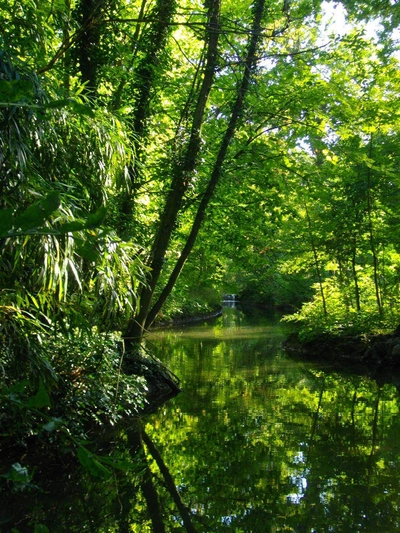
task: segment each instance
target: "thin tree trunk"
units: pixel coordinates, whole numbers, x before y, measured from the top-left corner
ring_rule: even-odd
[[[221,177],[223,170],[223,165],[227,155],[228,149],[236,130],[237,124],[244,106],[244,100],[248,90],[251,77],[254,70],[257,64],[257,50],[258,44],[261,38],[261,22],[265,4],[265,0],[259,0],[256,4],[254,10],[254,19],[245,65],[243,76],[232,111],[230,121],[222,141],[213,169],[209,182],[198,208],[191,230],[184,247],[170,276],[168,281],[156,302],[149,313],[145,324],[146,328],[150,327],[173,288],[192,250],[206,213],[207,208]]]
[[[379,408],[382,390],[381,386],[379,386],[377,395],[374,407],[374,417],[372,423],[372,435],[371,444],[370,459],[372,459],[377,447],[378,430],[378,426]]]
[[[309,465],[309,463],[314,444],[314,440],[317,428],[318,420],[322,405],[323,395],[325,391],[325,378],[323,378],[319,396],[317,408],[314,414],[310,437],[309,437],[308,441],[308,450],[305,462],[307,468]]]
[[[133,156],[128,171],[130,178],[131,191],[128,195],[126,190],[120,191],[119,224],[118,231],[120,235],[130,234],[130,228],[134,217],[135,195],[140,187],[141,179],[140,175],[145,161],[143,149],[146,143],[146,130],[148,121],[151,115],[151,108],[150,104],[157,91],[157,85],[156,80],[160,78],[163,71],[162,58],[164,54],[170,33],[172,29],[172,22],[176,9],[177,0],[158,0],[151,12],[150,18],[155,22],[140,35],[140,31],[144,17],[147,0],[142,0],[138,19],[132,41],[132,56],[125,68],[127,73],[131,70],[135,62],[138,52],[142,52],[143,56],[136,66],[134,73],[129,75],[133,78],[131,86],[134,93],[134,110],[130,116],[131,128],[131,149]],[[112,99],[111,107],[116,110],[120,105],[123,90],[128,80],[128,74],[124,74]]]
[[[129,450],[132,457],[136,460],[138,453],[142,453],[141,457],[144,468],[144,472],[141,481],[141,488],[145,498],[154,533],[165,533],[165,525],[162,517],[162,513],[157,492],[153,482],[153,475],[150,468],[143,449],[142,428],[140,423],[136,428],[130,428],[127,433],[128,437]]]
[[[341,256],[338,254],[337,258],[339,273],[339,282],[342,289],[346,310],[346,313],[348,313],[350,309],[351,305],[351,299],[349,298],[348,287],[347,277],[344,271],[344,269]]]
[[[147,464],[146,468],[141,485],[144,497],[145,497],[147,505],[153,528],[153,533],[164,533],[166,532],[164,523],[162,517],[158,499],[158,495],[156,490],[153,484],[152,474],[150,469]]]
[[[143,41],[140,47],[146,46],[145,54],[134,74],[136,80],[135,85],[136,98],[135,99],[135,111],[132,117],[132,129],[137,139],[142,139],[149,116],[149,106],[155,86],[155,81],[159,74],[157,71],[160,65],[160,61],[165,49],[171,29],[171,22],[176,9],[177,0],[158,0],[151,15],[158,21],[153,24],[149,30],[147,35],[143,37]],[[138,34],[138,27],[135,32]],[[144,9],[144,3],[141,8]]]
[[[148,0],[142,0],[142,1],[134,33],[131,40],[132,44],[132,56],[129,62],[125,67],[128,73],[130,71],[134,64],[137,54],[139,48],[138,44],[139,40],[140,30],[143,23],[145,8]],[[112,97],[111,109],[116,110],[121,107],[121,97],[125,86],[128,80],[127,74],[123,74],[116,90]]]
[[[310,237],[310,243],[314,259],[315,268],[317,276],[323,307],[324,316],[328,315],[325,295],[323,285],[323,283],[320,266],[317,249],[315,245],[314,238],[312,231],[312,226],[307,204],[305,201],[304,204],[306,213],[307,221]]]
[[[78,57],[82,84],[85,84],[85,91],[93,96],[96,92],[98,83],[97,76],[99,67],[101,62],[100,47],[101,34],[100,25],[100,21],[105,9],[105,5],[100,0],[80,0],[79,7],[79,13],[81,25],[81,33],[77,41],[76,46]]]
[[[351,261],[352,267],[352,271],[354,283],[355,296],[356,302],[356,306],[357,312],[361,312],[361,306],[360,291],[358,281],[358,276],[356,268],[356,238],[354,235],[353,240],[353,245]]]
[[[382,314],[382,304],[379,285],[378,266],[378,260],[375,243],[374,232],[372,217],[372,208],[371,185],[371,169],[369,166],[367,169],[367,204],[368,226],[369,237],[370,247],[373,258],[373,265],[374,283],[377,306],[380,314]],[[369,153],[369,157],[372,158],[372,134],[370,140]]]
[[[125,336],[126,340],[139,340],[142,336],[152,299],[163,265],[165,256],[176,222],[178,214],[181,208],[184,195],[189,186],[192,174],[196,166],[201,144],[201,128],[204,118],[207,103],[210,91],[213,84],[218,58],[218,42],[220,30],[219,22],[220,10],[220,0],[211,0],[209,11],[209,22],[207,26],[207,53],[203,79],[193,117],[191,131],[183,160],[177,163],[174,169],[171,186],[159,223],[151,253],[150,272],[147,277],[147,282],[142,291],[140,299],[140,309],[138,315],[130,321]]]
[[[69,96],[70,90],[70,73],[71,64],[70,55],[70,51],[67,49],[65,52],[63,64],[64,74],[64,89],[66,96]],[[63,42],[70,42],[70,28],[71,6],[71,0],[65,0],[65,20],[63,30]]]
[[[311,239],[311,245],[314,258],[315,265],[320,291],[323,306],[323,310],[325,317],[328,314],[327,309],[326,300],[324,291],[322,278],[317,251],[312,237]]]
[[[351,413],[352,429],[352,446],[354,450],[356,446],[356,435],[355,414],[355,408],[357,404],[357,390],[358,386],[357,386],[354,391],[352,401]]]
[[[92,0],[81,0],[79,4],[80,8],[80,28],[71,35],[68,26],[68,31],[63,30],[63,40],[59,48],[50,61],[45,65],[37,69],[37,74],[42,74],[51,70],[61,58],[65,60],[65,56],[71,52],[72,46],[78,49],[79,56],[83,61],[83,65],[81,65],[81,71],[87,68],[87,63],[89,60],[92,64],[89,68],[90,71],[94,68],[95,75],[97,72],[98,58],[94,59],[93,52],[99,44],[100,33],[99,29],[102,15],[108,10],[106,4],[101,2],[93,3]],[[66,12],[70,7],[70,1],[66,0]],[[86,77],[83,73],[82,78]]]

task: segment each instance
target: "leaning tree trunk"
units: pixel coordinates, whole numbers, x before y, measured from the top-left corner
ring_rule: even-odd
[[[228,126],[222,140],[209,182],[200,202],[191,230],[187,239],[185,245],[164,289],[148,314],[145,324],[146,328],[150,327],[157,316],[162,306],[171,292],[192,250],[206,213],[207,208],[223,173],[223,165],[227,155],[228,149],[236,130],[239,119],[243,109],[245,97],[248,91],[250,80],[257,64],[257,48],[262,36],[261,27],[261,21],[264,10],[265,0],[259,0],[254,7],[254,17],[253,26],[250,35],[250,40],[244,67],[243,77],[238,89],[237,96],[232,109],[231,116]]]
[[[184,155],[181,161],[176,164],[173,173],[171,187],[159,222],[157,231],[150,255],[151,259],[149,264],[150,270],[141,293],[139,313],[130,322],[125,333],[125,340],[136,342],[142,338],[153,296],[162,268],[164,260],[183,200],[185,194],[190,184],[191,176],[196,167],[201,145],[201,129],[204,119],[208,97],[214,81],[218,58],[218,42],[220,31],[219,21],[220,11],[220,0],[213,0],[209,3],[206,45],[207,49],[203,74],[203,78],[193,115],[191,131]]]

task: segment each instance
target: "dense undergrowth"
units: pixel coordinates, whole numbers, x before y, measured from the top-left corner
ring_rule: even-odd
[[[342,337],[348,335],[371,335],[383,333],[388,334],[395,330],[400,322],[400,308],[395,294],[385,307],[378,308],[373,298],[369,298],[358,311],[353,305],[346,304],[345,296],[340,290],[330,293],[325,313],[320,294],[316,293],[309,302],[305,302],[297,312],[285,316],[282,320],[296,325],[300,340],[309,341],[327,334],[334,337]],[[328,283],[332,288],[332,279]]]
[[[16,332],[14,323],[14,337],[6,342],[4,319],[1,338],[0,363],[3,372],[0,389],[0,423],[2,443],[2,479],[18,483],[22,480],[8,477],[6,465],[12,470],[34,443],[39,447],[43,456],[71,453],[87,466],[91,462],[86,458],[85,443],[91,441],[100,428],[111,430],[139,415],[146,405],[146,379],[142,376],[128,373],[122,369],[123,345],[118,334],[104,334],[95,330],[83,333],[78,331],[43,334],[42,327],[40,332],[26,329]]]

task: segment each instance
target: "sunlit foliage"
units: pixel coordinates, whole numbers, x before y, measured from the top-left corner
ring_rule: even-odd
[[[393,328],[399,321],[399,251],[398,178],[399,74],[396,44],[397,6],[392,2],[344,2],[348,21],[380,22],[376,35],[370,38],[364,25],[349,26],[342,36],[328,35],[320,25],[327,5],[319,1],[145,0],[122,1],[3,1],[0,9],[0,386],[11,410],[3,414],[8,423],[18,411],[22,448],[24,431],[43,436],[39,426],[52,408],[63,414],[63,403],[69,409],[63,430],[79,460],[92,472],[102,471],[101,463],[80,440],[86,424],[111,425],[142,408],[141,383],[122,373],[125,354],[134,355],[153,321],[214,310],[224,291],[261,304],[295,310],[307,336],[329,329],[336,332]],[[71,412],[78,403],[79,426],[74,429]],[[15,467],[11,475],[24,475]],[[132,391],[132,405],[125,401]]]

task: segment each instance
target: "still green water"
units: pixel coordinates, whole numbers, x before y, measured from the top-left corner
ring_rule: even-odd
[[[77,464],[71,465],[71,453],[66,449],[65,465],[51,458],[46,464],[46,483],[40,488],[31,487],[11,494],[9,500],[0,503],[0,533],[370,533],[394,533],[400,531],[400,429],[398,379],[393,375],[389,383],[291,358],[279,348],[288,331],[276,318],[250,316],[237,309],[226,308],[218,319],[197,326],[153,332],[146,341],[148,350],[158,356],[180,378],[183,392],[141,421],[134,418],[119,431],[96,433],[88,443],[90,449],[95,448],[100,462],[112,458],[116,467],[108,476],[94,475]]]
[[[241,310],[225,308],[223,316],[208,324],[155,332],[149,338],[148,347],[180,377],[183,393],[164,406],[146,422],[145,429],[160,453],[184,504],[189,509],[191,526],[197,532],[267,533],[272,532],[320,533],[337,532],[395,533],[400,528],[400,437],[399,392],[393,384],[378,384],[375,380],[293,359],[281,352],[280,344],[288,331],[272,317],[257,318],[246,316]],[[162,489],[160,495],[165,531],[186,531],[168,490]],[[153,531],[149,521],[130,525],[135,532]]]

